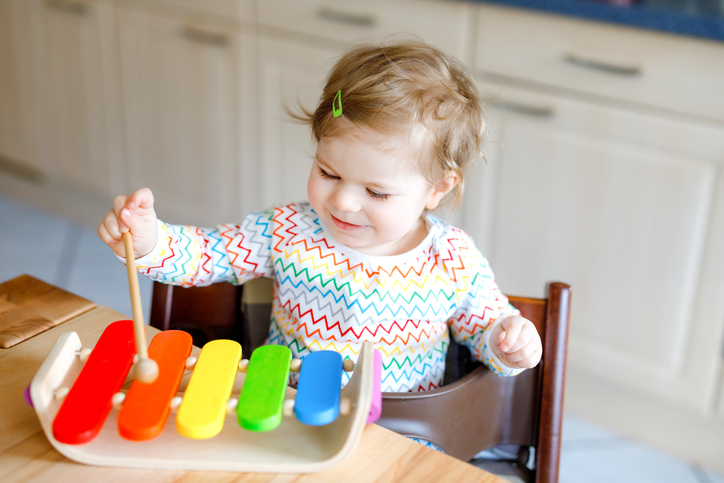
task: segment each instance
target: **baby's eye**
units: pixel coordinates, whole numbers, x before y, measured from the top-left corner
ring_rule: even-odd
[[[332,175],[323,170],[321,167],[319,167],[320,173],[323,178],[331,180],[336,180],[340,179],[339,177],[335,176]]]
[[[384,194],[378,193],[368,188],[367,191],[370,196],[374,199],[382,201],[386,200],[391,196],[388,194]]]

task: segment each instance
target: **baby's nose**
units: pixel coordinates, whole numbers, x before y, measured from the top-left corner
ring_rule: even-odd
[[[333,197],[333,202],[335,206],[339,211],[350,212],[355,212],[359,211],[361,207],[358,198],[353,189],[344,186],[340,186],[335,191]]]

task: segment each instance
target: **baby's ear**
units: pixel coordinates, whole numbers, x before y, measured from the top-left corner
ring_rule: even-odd
[[[446,174],[444,178],[433,186],[433,190],[425,207],[429,210],[435,209],[443,198],[456,186],[459,180],[458,175],[451,171]]]

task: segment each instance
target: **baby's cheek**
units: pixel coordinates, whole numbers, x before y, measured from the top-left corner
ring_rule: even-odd
[[[314,182],[310,180],[308,184],[308,191],[307,196],[310,204],[317,214],[321,216],[320,210],[323,204],[322,199],[323,197],[321,191],[318,186],[316,186]]]

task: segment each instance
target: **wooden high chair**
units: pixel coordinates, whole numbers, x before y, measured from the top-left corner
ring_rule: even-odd
[[[446,385],[435,390],[417,393],[383,393],[383,412],[379,424],[401,434],[433,442],[442,447],[450,455],[467,461],[483,450],[503,444],[512,446],[516,453],[510,460],[473,462],[490,472],[538,483],[557,481],[559,464],[570,296],[570,286],[563,283],[552,283],[547,286],[547,298],[541,299],[510,296],[509,301],[536,325],[543,343],[543,356],[539,366],[514,377],[499,377],[478,362],[470,360],[469,351],[452,341],[447,357]],[[154,282],[150,324],[159,329],[179,328],[193,333],[197,346],[216,338],[234,338],[242,344],[244,355],[263,344],[268,332],[272,297],[270,280],[259,279],[240,286],[222,283],[204,287],[182,288]]]

